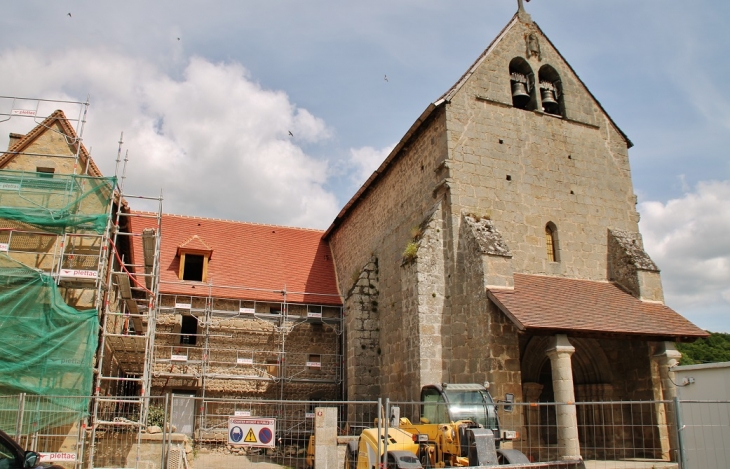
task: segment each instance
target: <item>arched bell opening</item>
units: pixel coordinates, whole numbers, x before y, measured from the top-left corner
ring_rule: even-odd
[[[563,117],[565,116],[565,112],[562,88],[562,83],[559,75],[555,69],[549,65],[543,65],[538,72],[538,79],[542,109],[546,113]]]
[[[535,94],[535,83],[534,74],[530,66],[524,58],[520,57],[516,57],[509,63],[510,83],[510,89],[513,106],[520,109],[533,110],[537,109],[537,100]]]

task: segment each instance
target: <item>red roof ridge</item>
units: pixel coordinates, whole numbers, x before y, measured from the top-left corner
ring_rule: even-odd
[[[312,232],[323,233],[325,230],[310,228],[270,224],[236,220],[205,217],[190,215],[163,213],[161,217],[171,217],[202,220],[221,222],[235,223],[249,225],[268,227]],[[153,215],[157,215],[158,212],[134,210],[133,209],[132,214]]]

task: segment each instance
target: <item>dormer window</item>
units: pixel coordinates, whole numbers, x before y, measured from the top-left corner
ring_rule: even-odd
[[[511,60],[509,67],[510,81],[510,89],[513,106],[520,109],[532,110],[536,109],[536,102],[534,90],[534,74],[530,66],[524,58],[517,57]]]
[[[180,259],[178,276],[180,280],[189,281],[196,281],[203,282],[207,281],[208,265],[211,258],[213,250],[199,236],[194,235],[182,244],[178,246],[178,255]]]
[[[565,112],[563,100],[562,83],[558,74],[552,66],[548,65],[544,65],[540,69],[538,74],[540,93],[542,108],[545,113],[563,117],[565,116]]]

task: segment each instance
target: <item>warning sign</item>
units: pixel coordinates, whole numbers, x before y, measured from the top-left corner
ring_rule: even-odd
[[[233,417],[229,417],[228,430],[229,444],[248,446],[269,447],[273,448],[275,445],[275,435],[276,419],[270,418],[257,418],[253,417],[249,418]]]

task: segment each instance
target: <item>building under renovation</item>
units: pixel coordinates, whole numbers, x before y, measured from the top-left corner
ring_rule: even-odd
[[[83,363],[80,374],[45,360],[36,360],[33,379],[12,381],[0,367],[0,393],[58,393],[61,389],[95,395],[92,429],[122,423],[104,419],[107,411],[138,398],[140,419],[146,414],[143,396],[172,394],[180,397],[321,400],[418,399],[423,384],[492,382],[492,393],[498,400],[511,393],[518,402],[557,402],[670,400],[675,394],[669,369],[679,357],[672,344],[708,335],[664,304],[659,270],[643,248],[629,163],[630,141],[531,17],[521,8],[463,76],[420,115],[386,159],[345,206],[326,232],[166,214],[134,211],[122,180],[102,177],[80,141],[85,104],[75,121],[58,111],[41,120],[37,111],[13,107],[7,116],[33,115],[36,126],[27,135],[11,135],[10,149],[0,158],[0,257],[5,293],[19,303],[2,302],[4,317],[29,313],[41,287],[51,292],[43,303],[87,325],[86,333],[57,331],[70,348],[60,363]],[[556,431],[523,435],[554,446],[560,458],[580,457],[582,446],[619,448],[628,443],[619,436],[583,431],[609,416],[580,414],[570,405],[565,412],[538,417],[553,420]],[[643,436],[651,457],[667,459],[672,441],[664,408],[659,404],[644,417],[653,422]],[[207,430],[206,414],[230,415],[232,409],[179,406],[172,419],[179,430],[190,435]],[[29,315],[3,325],[3,337],[22,334]],[[17,344],[17,363],[33,354]]]

